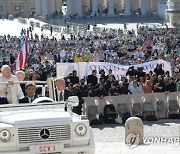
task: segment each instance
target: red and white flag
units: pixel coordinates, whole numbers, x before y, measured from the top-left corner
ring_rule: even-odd
[[[15,62],[14,61],[13,70],[20,70],[25,69],[28,55],[29,51],[29,46],[28,39],[26,38],[21,49],[21,51],[20,51],[18,56]]]

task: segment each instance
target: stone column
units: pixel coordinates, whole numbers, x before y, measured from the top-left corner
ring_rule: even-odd
[[[81,17],[83,16],[82,10],[83,12],[82,8],[82,4],[83,6],[82,0],[76,0],[76,14],[77,12],[79,17]]]
[[[41,0],[35,0],[35,14],[38,15],[42,15],[41,12]]]
[[[155,3],[153,0],[152,5],[152,11],[156,13],[158,13],[158,8],[159,10],[160,6],[163,2],[162,0],[157,0]],[[161,9],[160,12],[162,11]],[[167,3],[166,4],[167,6]]]
[[[51,0],[51,13],[53,13],[57,11],[57,7],[56,0]]]
[[[115,1],[113,0],[108,0],[108,15],[111,16],[115,15],[114,8],[115,10]]]
[[[130,6],[131,0],[125,0],[124,3],[124,15],[131,15],[130,8]]]
[[[92,3],[92,15],[95,16],[95,14],[98,15],[98,4],[99,6],[98,0],[93,0],[91,1]]]
[[[42,16],[47,17],[49,14],[49,0],[42,0]]]
[[[66,1],[67,5],[67,17],[70,17],[68,16],[73,14],[72,8],[72,5],[74,5],[73,2],[73,0],[68,0]]]
[[[3,1],[3,15],[4,17],[7,13],[7,1]]]
[[[62,11],[62,0],[56,0],[56,10]]]
[[[147,0],[141,0],[141,9],[140,7],[141,11],[141,15],[146,15],[147,13],[147,6],[146,8],[147,4]]]

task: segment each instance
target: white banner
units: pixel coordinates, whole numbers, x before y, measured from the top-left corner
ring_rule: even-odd
[[[77,70],[78,75],[81,80],[82,78],[86,79],[86,77],[92,73],[92,70],[97,70],[98,73],[101,69],[103,69],[107,75],[109,69],[111,69],[113,74],[115,76],[118,81],[121,77],[126,76],[126,73],[129,67],[131,67],[132,66],[127,66],[110,63],[100,62],[88,62],[90,63],[84,62],[80,62],[82,63],[57,63],[57,77],[65,77],[69,75],[70,72],[71,74],[73,70]],[[150,72],[148,71],[154,71],[154,68],[155,70],[157,64],[162,64],[164,72],[168,71],[170,72],[170,76],[172,76],[171,67],[170,63],[166,61],[162,60],[156,60],[154,61],[148,62],[141,64],[135,65],[131,65],[133,66],[137,69],[139,67],[143,67],[145,72],[148,73]],[[98,76],[100,74],[97,74],[97,75]]]

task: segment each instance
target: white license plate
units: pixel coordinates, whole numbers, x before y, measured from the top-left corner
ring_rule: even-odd
[[[58,152],[62,152],[63,148],[63,144],[44,144],[42,145],[38,145],[35,147],[36,151],[36,153],[40,154],[45,153],[51,153]]]

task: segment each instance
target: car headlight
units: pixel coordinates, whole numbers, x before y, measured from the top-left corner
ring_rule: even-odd
[[[77,125],[75,130],[76,134],[80,136],[84,136],[86,134],[87,130],[86,126],[82,124],[78,124],[80,125]]]
[[[8,142],[9,141],[11,137],[11,133],[7,130],[3,129],[5,130],[0,131],[0,140],[3,142]]]

